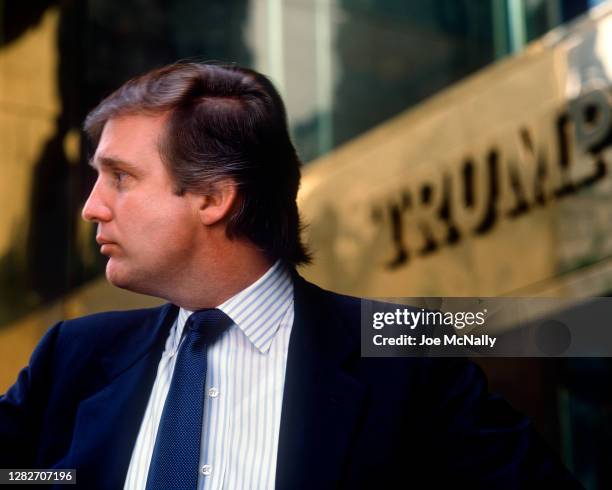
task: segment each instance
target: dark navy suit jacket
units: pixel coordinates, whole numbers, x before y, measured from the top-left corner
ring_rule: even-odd
[[[325,291],[296,276],[295,285],[295,320],[290,341],[279,441],[276,485],[277,489],[386,488],[418,488],[422,485],[448,484],[476,488],[522,488],[538,484],[556,484],[558,489],[577,485],[531,427],[529,421],[512,410],[503,400],[488,394],[483,373],[471,362],[460,359],[391,358],[361,358],[360,353],[360,300]],[[168,332],[177,314],[176,306],[166,305],[158,308],[98,314],[59,323],[48,331],[33,354],[29,366],[21,372],[15,385],[0,400],[0,468],[76,468],[79,489],[121,489]]]

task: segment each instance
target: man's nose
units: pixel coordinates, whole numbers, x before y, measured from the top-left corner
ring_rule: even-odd
[[[99,181],[97,181],[92,190],[84,206],[81,214],[83,219],[87,221],[98,222],[104,222],[108,221],[113,217],[109,207],[102,197],[102,193],[99,185]]]

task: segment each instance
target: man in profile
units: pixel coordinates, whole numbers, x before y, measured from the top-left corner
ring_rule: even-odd
[[[360,357],[360,300],[322,290],[299,277],[295,267],[310,260],[300,237],[300,222],[296,202],[301,164],[289,137],[283,103],[270,82],[262,75],[242,67],[179,62],[128,81],[89,114],[84,125],[95,152],[90,162],[99,175],[83,210],[84,219],[97,223],[97,240],[108,259],[105,276],[115,286],[168,300],[163,307],[136,311],[103,313],[58,323],[45,336],[15,384],[0,400],[0,468],[77,468],[77,484],[87,489],[272,489],[382,488],[444,484],[514,488],[541,483],[573,485],[573,480],[536,435],[528,422],[499,399],[487,395],[485,379],[476,365],[460,359],[384,359]]]

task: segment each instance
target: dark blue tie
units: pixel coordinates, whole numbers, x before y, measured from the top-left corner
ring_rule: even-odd
[[[197,485],[199,466],[204,391],[205,387],[207,359],[207,346],[211,345],[232,323],[231,319],[218,309],[207,309],[194,312],[185,323],[184,336],[177,358],[171,383],[162,414],[149,469],[146,490],[195,490]]]

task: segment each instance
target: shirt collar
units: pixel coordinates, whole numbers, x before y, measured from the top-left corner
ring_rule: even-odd
[[[249,286],[236,294],[217,307],[230,317],[255,347],[263,354],[267,353],[286,313],[293,301],[293,284],[290,272],[278,259],[273,266],[262,276]],[[176,352],[178,348],[185,323],[192,311],[180,308],[177,320],[175,333],[172,343],[172,351]]]

